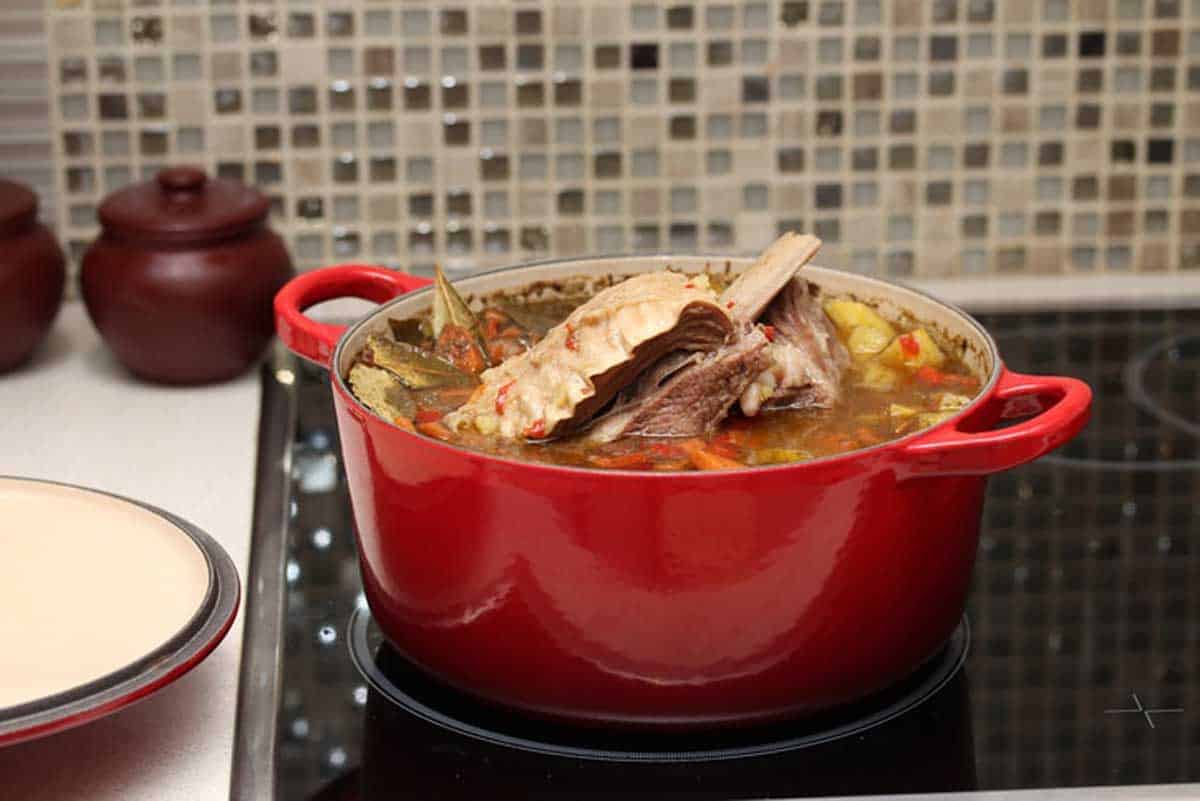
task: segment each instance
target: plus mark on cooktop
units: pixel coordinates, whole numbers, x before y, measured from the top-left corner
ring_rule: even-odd
[[[1141,700],[1136,692],[1129,694],[1134,705],[1133,707],[1114,709],[1106,709],[1104,714],[1110,714],[1133,713],[1142,715],[1150,728],[1156,728],[1154,717],[1155,715],[1175,713],[1181,713],[1185,710],[1181,708],[1164,708],[1146,707]]]

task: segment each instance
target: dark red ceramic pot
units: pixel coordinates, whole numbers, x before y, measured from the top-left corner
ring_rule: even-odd
[[[231,180],[209,179],[198,168],[182,167],[162,171],[155,180],[126,187],[107,197],[98,209],[103,232],[84,255],[81,272],[81,291],[94,325],[119,360],[134,374],[152,381],[185,384],[213,382],[239,376],[261,356],[273,333],[271,298],[294,273],[284,242],[265,225],[270,201],[258,191]]]
[[[55,238],[47,228],[37,222],[37,200],[35,194],[23,184],[0,179],[0,373],[15,368],[26,361],[48,332],[61,306],[65,279],[65,264],[63,254]]]
[[[986,380],[976,401],[944,424],[885,444],[805,463],[717,472],[655,473],[589,470],[534,464],[463,450],[401,430],[367,411],[350,395],[343,378],[366,336],[430,306],[430,291],[412,291],[424,281],[379,268],[343,265],[294,279],[276,298],[277,331],[292,351],[331,368],[341,445],[357,527],[362,574],[371,611],[389,640],[417,665],[460,689],[531,713],[593,723],[671,727],[715,725],[803,714],[858,699],[911,673],[948,638],[963,613],[975,553],[987,475],[1033,460],[1072,438],[1086,424],[1092,395],[1085,384],[1070,378],[1019,375],[1006,370],[987,331],[966,314],[912,290],[865,277],[809,266],[803,274],[829,294],[851,293],[893,315],[905,310],[960,345],[964,360]],[[702,270],[705,259],[650,257],[566,261],[519,267],[463,279],[457,286],[476,295],[582,274],[625,274],[665,268]],[[314,323],[301,312],[313,303],[347,295],[385,304],[349,329]],[[1004,428],[993,427],[1005,418],[1028,418]]]

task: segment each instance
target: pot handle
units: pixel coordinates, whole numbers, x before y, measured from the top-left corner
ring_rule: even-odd
[[[1023,375],[1003,368],[993,395],[973,412],[957,420],[954,424],[936,428],[906,447],[905,456],[913,475],[982,475],[1003,471],[1036,459],[1067,442],[1081,431],[1090,416],[1092,391],[1086,383],[1070,377]],[[998,421],[1027,418],[1008,427],[992,428]]]
[[[276,329],[280,338],[292,352],[323,367],[329,368],[335,348],[346,326],[317,322],[306,316],[303,311],[315,304],[332,299],[350,297],[383,303],[409,291],[421,288],[431,283],[429,279],[381,267],[358,264],[346,264],[323,268],[304,273],[288,282],[275,296],[274,303]]]

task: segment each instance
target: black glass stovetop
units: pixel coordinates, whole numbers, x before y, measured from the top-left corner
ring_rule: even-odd
[[[282,624],[275,677],[277,701],[261,723],[273,736],[268,759],[275,799],[425,799],[632,798],[729,799],[1200,782],[1200,368],[1200,312],[1189,310],[1137,310],[983,315],[1011,369],[1081,377],[1097,392],[1093,420],[1086,432],[1056,455],[991,479],[967,620],[950,647],[909,683],[852,710],[764,731],[696,742],[618,735],[596,741],[480,709],[413,674],[379,641],[360,592],[349,505],[340,465],[329,390],[325,373],[293,361],[266,373],[290,405],[291,474],[283,495],[287,519],[282,547]],[[353,662],[348,643],[358,638],[357,658],[375,675],[370,683]],[[376,688],[386,685],[402,697],[398,704]]]

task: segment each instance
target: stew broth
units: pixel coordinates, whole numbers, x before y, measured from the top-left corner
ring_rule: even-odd
[[[842,377],[842,394],[834,409],[773,409],[748,418],[734,411],[709,435],[687,439],[628,437],[604,444],[590,440],[587,431],[547,442],[506,439],[472,430],[452,430],[439,421],[471,397],[471,387],[455,386],[409,390],[404,397],[404,414],[349,382],[359,400],[382,417],[427,436],[467,448],[522,460],[586,468],[678,471],[770,465],[809,460],[880,444],[937,424],[961,410],[978,392],[982,383],[959,357],[921,325],[901,326],[884,320],[863,304],[837,298],[825,300],[824,307],[852,358]],[[483,307],[481,328],[489,344],[503,333],[524,344],[537,339],[587,298],[519,303],[508,297]],[[436,350],[428,320],[391,321],[393,337],[431,355]],[[365,363],[361,354],[352,369]]]

